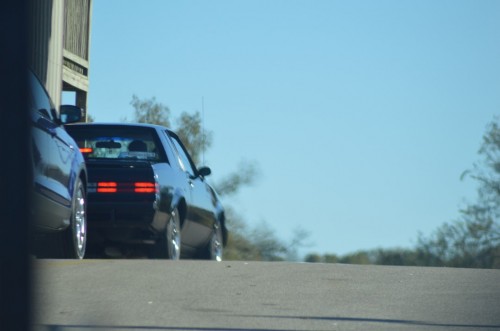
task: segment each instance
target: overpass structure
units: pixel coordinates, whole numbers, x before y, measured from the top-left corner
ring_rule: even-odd
[[[74,92],[75,99],[73,104],[83,109],[87,119],[87,97],[89,89],[89,66],[92,0],[32,0],[30,7],[31,22],[30,31],[30,46],[29,63],[32,69],[39,77],[54,101],[57,110],[61,104],[62,91]]]

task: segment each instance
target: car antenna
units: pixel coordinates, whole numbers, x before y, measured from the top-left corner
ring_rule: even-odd
[[[202,96],[202,164],[205,165],[205,142],[206,144],[205,137],[205,122],[204,103],[204,96]]]

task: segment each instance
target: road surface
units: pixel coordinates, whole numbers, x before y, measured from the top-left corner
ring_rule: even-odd
[[[500,330],[500,270],[343,265],[339,264],[322,264],[226,261],[221,263],[205,261],[119,260],[35,260],[36,269],[34,331],[86,330],[195,331],[226,330],[262,330],[269,331],[302,330]]]

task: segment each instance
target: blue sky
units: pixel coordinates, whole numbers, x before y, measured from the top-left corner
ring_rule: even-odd
[[[290,240],[295,228],[308,230],[310,246],[300,251],[343,254],[363,249],[413,247],[420,231],[426,236],[443,223],[457,218],[466,201],[474,201],[476,186],[471,180],[460,181],[460,174],[479,159],[477,153],[486,126],[500,111],[500,1],[242,1],[139,1],[97,0],[93,2],[88,111],[99,122],[119,121],[125,117],[132,120],[133,110],[130,104],[133,93],[140,98],[155,98],[170,108],[174,117],[183,112],[201,111],[203,98],[206,128],[214,132],[213,146],[206,154],[206,163],[213,169],[213,182],[236,169],[242,160],[257,163],[261,173],[256,183],[226,201],[237,209],[252,228],[266,222],[282,240]]]

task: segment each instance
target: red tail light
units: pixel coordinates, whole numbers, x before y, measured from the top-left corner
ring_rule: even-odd
[[[96,192],[99,193],[148,193],[159,194],[159,184],[154,182],[138,182],[132,183],[102,182],[98,182],[97,185]]]
[[[84,154],[89,154],[93,152],[93,149],[91,148],[80,148],[80,152]]]
[[[117,183],[115,182],[98,182],[97,188],[97,192],[100,193],[116,193],[117,191]]]
[[[159,189],[158,188],[158,184],[151,182],[135,182],[134,185],[134,192],[139,193],[158,193]]]

